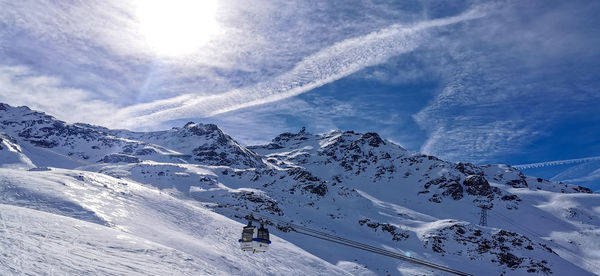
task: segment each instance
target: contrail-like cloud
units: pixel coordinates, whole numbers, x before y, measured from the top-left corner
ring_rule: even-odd
[[[380,64],[392,57],[412,51],[419,46],[427,29],[449,25],[482,17],[486,14],[480,9],[473,9],[456,16],[431,20],[407,26],[398,24],[358,37],[350,38],[337,43],[305,58],[290,71],[279,76],[270,81],[216,95],[202,96],[187,94],[154,102],[136,105],[125,108],[111,118],[107,124],[122,127],[128,127],[156,125],[162,122],[181,118],[198,117],[208,117],[222,113],[247,107],[276,101],[295,96],[347,76],[369,66]]]
[[[543,167],[554,166],[572,164],[578,163],[582,163],[592,161],[600,160],[600,156],[594,156],[596,157],[592,157],[575,159],[562,160],[550,161],[536,163],[524,164],[515,165],[511,166],[514,167],[518,169],[526,169]]]

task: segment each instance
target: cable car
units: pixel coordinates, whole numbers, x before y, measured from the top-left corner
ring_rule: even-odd
[[[271,242],[269,238],[269,233],[268,229],[263,226],[262,222],[259,229],[252,225],[252,221],[249,221],[247,226],[243,227],[242,236],[238,241],[242,250],[245,251],[250,251],[254,253],[259,252],[266,252],[268,249]]]

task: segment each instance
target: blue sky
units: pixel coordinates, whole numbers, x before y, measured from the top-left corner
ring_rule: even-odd
[[[283,131],[298,131],[303,125],[314,134],[337,129],[376,132],[408,149],[435,155],[451,161],[522,164],[600,156],[600,52],[600,1],[586,1],[252,1],[215,0],[197,1],[186,0],[90,1],[0,1],[0,101],[15,105],[28,105],[70,122],[88,122],[115,128],[142,130],[164,129],[190,121],[213,122],[245,144],[263,143]],[[591,161],[524,171],[542,177],[575,182],[600,189],[600,165]]]

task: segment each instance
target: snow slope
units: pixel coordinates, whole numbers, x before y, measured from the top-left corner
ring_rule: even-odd
[[[4,134],[0,134],[0,167],[7,168],[18,168],[29,169],[35,167],[31,160],[22,152],[21,148],[13,137]]]
[[[132,181],[116,179],[106,175],[89,172],[58,169],[47,171],[31,171],[0,169],[0,210],[3,233],[2,252],[11,252],[0,256],[0,263],[8,264],[1,275],[28,273],[41,274],[52,269],[58,274],[99,273],[105,275],[128,275],[132,273],[142,275],[176,275],[180,272],[187,275],[212,274],[251,275],[294,275],[345,274],[345,272],[309,254],[295,246],[277,237],[273,237],[273,242],[279,244],[265,254],[253,254],[240,251],[237,240],[243,225],[211,212],[192,202],[184,201]]]
[[[23,273],[41,275],[45,274],[54,275],[169,275],[218,274],[222,272],[213,265],[177,250],[128,234],[93,223],[30,209],[10,205],[0,204],[0,232],[2,236],[0,243],[3,252],[11,253],[0,255],[0,275],[19,275]]]

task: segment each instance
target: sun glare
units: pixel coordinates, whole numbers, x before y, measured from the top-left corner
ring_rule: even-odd
[[[210,40],[212,36],[216,33],[218,26],[215,18],[217,6],[216,0],[139,0],[137,3],[137,15],[140,25],[141,31],[145,38],[149,47],[158,55],[173,57],[187,55],[192,53],[204,44]]]

